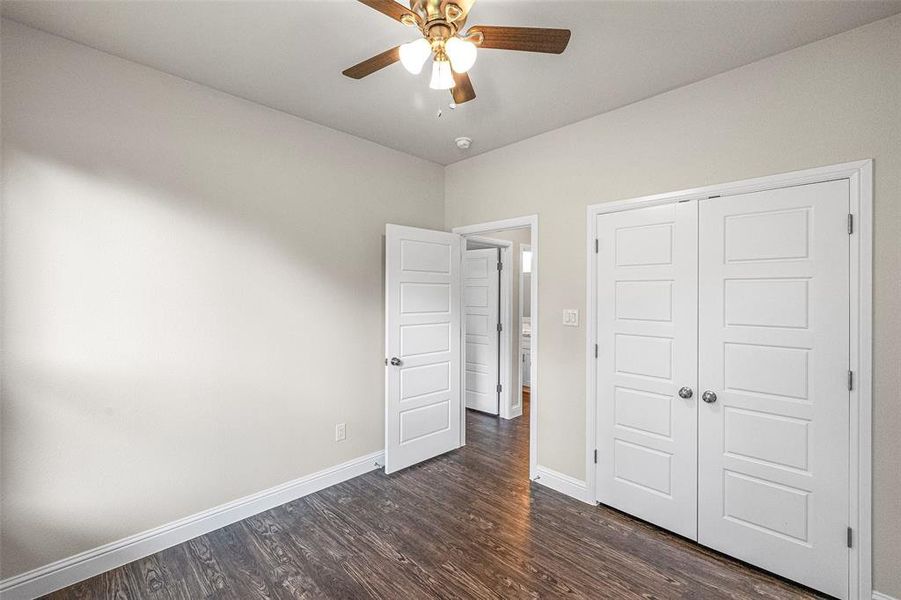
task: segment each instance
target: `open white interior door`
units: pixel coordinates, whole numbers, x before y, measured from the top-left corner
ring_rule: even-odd
[[[391,473],[461,446],[460,326],[461,322],[461,238],[457,234],[388,224],[386,230],[386,416],[385,471]]]
[[[465,346],[465,407],[495,415],[499,413],[500,382],[499,377],[500,356],[499,351],[499,307],[500,253],[498,248],[465,250],[463,265],[463,299]]]

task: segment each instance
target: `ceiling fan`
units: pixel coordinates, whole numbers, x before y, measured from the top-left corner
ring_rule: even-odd
[[[409,0],[409,9],[394,0],[358,0],[362,3],[410,27],[417,27],[422,36],[414,41],[385,51],[343,71],[344,76],[360,79],[398,61],[412,74],[419,74],[428,58],[433,55],[432,74],[430,84],[431,89],[450,89],[454,103],[461,104],[477,97],[467,72],[475,64],[478,48],[486,48],[560,54],[567,48],[571,33],[568,29],[490,26],[476,25],[461,33],[475,0]]]

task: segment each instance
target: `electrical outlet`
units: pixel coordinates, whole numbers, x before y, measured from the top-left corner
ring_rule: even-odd
[[[579,325],[579,313],[578,309],[564,309],[563,314],[563,326],[578,327]]]
[[[341,423],[336,425],[335,430],[335,441],[342,441],[346,439],[346,423]]]

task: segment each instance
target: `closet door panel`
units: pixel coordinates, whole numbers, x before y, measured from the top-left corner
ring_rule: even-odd
[[[597,217],[598,245],[597,276],[597,338],[599,347],[597,367],[598,445],[597,492],[599,501],[691,538],[696,538],[696,483],[697,395],[682,399],[677,392],[682,386],[695,389],[697,358],[697,211],[695,201],[601,215]]]
[[[849,504],[849,394],[846,383],[849,360],[849,241],[847,231],[850,186],[842,180],[699,201],[699,395],[708,390],[716,394],[716,401],[699,403],[698,539],[701,543],[837,597],[848,596],[848,551],[846,544]]]

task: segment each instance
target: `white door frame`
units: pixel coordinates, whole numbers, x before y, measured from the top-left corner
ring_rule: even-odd
[[[849,553],[849,597],[867,600],[872,598],[872,331],[873,160],[863,160],[744,180],[587,206],[586,398],[586,480],[592,500],[597,498],[593,455],[596,444],[597,402],[592,396],[597,377],[594,353],[597,303],[595,273],[596,217],[601,214],[694,199],[698,200],[847,178],[850,184],[850,207],[854,232],[850,237],[851,340],[850,359],[854,380],[851,392],[849,523],[854,532],[852,548]]]
[[[530,228],[530,243],[532,247],[532,266],[531,305],[533,314],[530,356],[531,365],[530,372],[531,389],[530,398],[530,434],[529,449],[530,479],[535,479],[538,474],[537,470],[538,458],[538,402],[539,398],[538,385],[538,313],[538,269],[539,257],[538,214],[452,228],[452,232],[466,237],[496,231],[525,228]]]
[[[512,339],[511,335],[512,331],[512,266],[511,255],[513,242],[494,238],[473,235],[464,237],[464,242],[474,241],[487,246],[493,246],[501,249],[501,261],[504,266],[501,274],[499,290],[500,294],[500,313],[499,318],[502,325],[499,347],[500,364],[499,377],[502,387],[501,400],[498,413],[501,418],[508,419],[513,418],[512,409],[513,404],[512,375],[512,367],[510,363]],[[465,440],[465,426],[461,434],[461,445]],[[462,335],[465,342],[465,321],[461,328]],[[462,346],[463,358],[463,365],[465,365],[465,343]]]
[[[523,317],[523,285],[522,256],[525,251],[531,252],[532,248],[530,244],[521,244],[519,250],[519,288],[518,292],[519,298],[519,313],[517,317],[520,329],[518,355],[521,354],[522,348],[522,330],[521,332]],[[518,359],[518,382],[517,389],[520,411],[521,414],[523,396],[523,369],[522,360]],[[530,292],[531,290],[531,278],[530,280]],[[531,324],[531,313],[530,315],[530,326]],[[531,345],[530,347],[530,355],[531,353]]]

